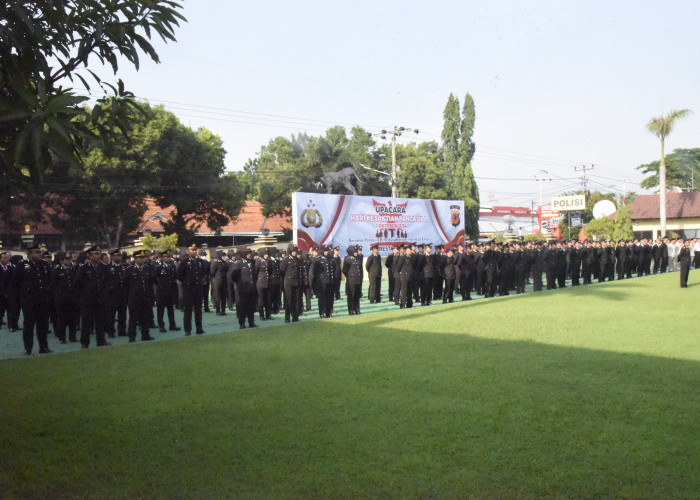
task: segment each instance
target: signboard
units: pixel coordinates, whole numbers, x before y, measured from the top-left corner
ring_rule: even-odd
[[[388,255],[395,244],[411,242],[441,244],[452,246],[464,241],[464,202],[460,201],[340,195],[296,192],[292,196],[292,209],[294,240],[302,252],[315,246],[331,244],[340,247],[341,255],[345,254],[346,248],[351,245],[361,246],[364,253],[369,253],[370,247],[377,242],[381,255]]]
[[[574,196],[564,196],[556,197],[552,198],[552,210],[557,211],[580,211],[585,210],[585,195],[576,195]]]
[[[570,222],[570,227],[580,227],[582,223],[581,213],[579,212],[574,212],[570,214],[570,218],[571,224]]]
[[[551,206],[547,205],[543,205],[538,207],[537,213],[538,215],[538,220],[541,232],[546,233],[551,232],[557,228],[562,216],[559,211],[553,211]]]

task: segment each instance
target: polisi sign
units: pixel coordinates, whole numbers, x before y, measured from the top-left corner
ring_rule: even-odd
[[[551,206],[553,211],[581,211],[585,210],[585,195],[576,195],[574,196],[566,196],[556,197],[552,198]]]

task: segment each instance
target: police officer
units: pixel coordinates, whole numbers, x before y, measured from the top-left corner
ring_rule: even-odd
[[[225,258],[225,253],[220,249],[216,254],[216,258],[210,263],[210,270],[212,294],[212,300],[217,316],[222,316],[226,314],[227,278],[226,279],[228,264]]]
[[[151,266],[146,265],[146,259],[149,252],[145,250],[138,250],[133,253],[134,263],[126,271],[126,282],[128,293],[128,305],[129,311],[128,334],[130,343],[135,342],[136,336],[137,323],[139,324],[141,332],[141,341],[148,341],[155,339],[149,335],[149,328],[151,325],[151,319],[154,289],[154,272]]]
[[[174,308],[178,298],[178,292],[176,278],[176,267],[172,259],[172,251],[166,250],[161,255],[161,260],[159,264],[154,267],[155,273],[154,279],[156,287],[157,320],[160,333],[165,333],[164,312],[167,310],[170,331],[180,331],[176,324],[174,313]]]
[[[271,314],[272,306],[270,292],[270,286],[272,266],[272,262],[270,258],[268,249],[263,248],[258,251],[258,257],[255,263],[256,286],[257,292],[257,307],[259,316],[262,321],[271,319]]]
[[[257,303],[256,288],[255,263],[251,256],[251,250],[247,247],[239,250],[238,255],[238,260],[233,266],[231,274],[231,278],[236,285],[236,311],[240,329],[246,328],[246,319],[248,322],[248,326],[252,328],[259,326],[254,321],[254,317]]]
[[[197,257],[197,247],[195,243],[187,248],[187,255],[183,257],[176,269],[176,273],[177,279],[181,281],[183,293],[183,319],[185,334],[187,336],[191,335],[192,327],[192,316],[194,312],[196,334],[200,335],[205,333],[202,326],[202,300],[203,282],[205,271],[205,265],[203,261]]]
[[[28,249],[28,258],[18,265],[16,271],[16,278],[19,288],[21,305],[24,316],[23,331],[23,338],[26,355],[31,355],[33,347],[34,330],[36,327],[36,335],[39,346],[39,354],[52,353],[48,346],[47,338],[49,322],[50,306],[50,280],[51,268],[49,264],[42,260],[42,249],[36,245]]]
[[[309,274],[312,285],[317,292],[319,314],[321,318],[329,318],[332,316],[334,300],[334,291],[333,287],[335,280],[336,266],[331,254],[333,249],[327,245],[322,248],[322,254],[313,263]]]
[[[289,324],[290,320],[294,322],[298,322],[301,300],[300,286],[302,282],[301,271],[301,262],[297,257],[298,248],[291,243],[288,248],[288,255],[280,262],[280,271],[283,277],[284,294],[285,322]]]
[[[76,285],[80,292],[81,330],[80,342],[83,348],[89,348],[90,336],[95,333],[98,347],[110,345],[105,338],[106,296],[106,273],[107,267],[101,261],[101,253],[99,247],[93,246],[86,250],[86,260],[78,269],[76,275]]]
[[[66,329],[68,329],[68,340],[71,342],[77,342],[76,332],[80,316],[79,313],[79,298],[78,291],[76,287],[76,274],[78,268],[71,263],[72,255],[70,252],[58,252],[58,258],[59,264],[52,269],[51,282],[57,314],[56,336],[62,344],[66,344]]]
[[[105,329],[110,337],[114,337],[115,331],[114,325],[116,316],[118,336],[127,336],[127,306],[128,292],[126,284],[126,272],[127,266],[123,262],[123,257],[120,249],[116,249],[110,252],[111,260],[107,265],[106,272],[106,304]]]
[[[346,279],[346,294],[348,311],[349,315],[355,315],[360,314],[360,297],[362,281],[362,266],[360,258],[358,256],[358,251],[356,246],[350,245],[347,249],[347,254],[343,262],[342,272]]]
[[[381,290],[382,268],[381,258],[379,254],[379,245],[374,243],[371,247],[371,253],[365,264],[365,268],[368,274],[369,281],[368,296],[370,303],[381,303]]]

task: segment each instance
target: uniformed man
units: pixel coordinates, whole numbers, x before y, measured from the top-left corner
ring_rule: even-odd
[[[690,245],[690,240],[685,241],[681,238],[677,239],[683,244],[678,253],[677,257],[680,270],[680,288],[688,288],[688,283],[689,271],[691,266]]]
[[[149,335],[149,328],[151,325],[151,311],[153,302],[154,288],[154,275],[153,268],[146,265],[147,250],[138,250],[133,253],[134,264],[128,267],[126,271],[126,282],[128,293],[128,307],[129,311],[128,334],[130,343],[135,342],[136,337],[137,323],[141,331],[141,341],[148,341],[155,339]]]
[[[76,286],[80,291],[81,331],[80,341],[82,348],[88,348],[90,343],[90,336],[95,333],[98,347],[111,345],[106,341],[105,334],[106,300],[106,283],[107,267],[101,261],[101,252],[98,247],[92,246],[86,250],[86,261],[80,265],[76,273]]]
[[[413,296],[412,284],[414,279],[414,273],[415,255],[413,252],[413,246],[409,245],[405,249],[404,257],[399,261],[397,270],[398,270],[400,281],[400,309],[411,308],[413,304],[412,300]]]
[[[449,247],[445,258],[441,261],[442,270],[442,274],[444,277],[444,287],[442,297],[442,303],[453,303],[454,299],[453,294],[458,271],[455,262],[454,248]]]
[[[346,289],[347,305],[349,315],[356,315],[360,314],[360,298],[362,282],[362,264],[359,255],[358,247],[351,245],[347,249],[347,254],[343,262],[342,272],[346,280]]]
[[[210,271],[212,295],[212,300],[217,316],[222,316],[226,315],[227,279],[227,272],[228,264],[225,258],[225,252],[219,249],[216,253],[216,258],[210,263]]]
[[[238,256],[238,260],[233,266],[231,274],[231,278],[236,285],[236,311],[240,329],[246,329],[246,319],[249,327],[253,328],[258,326],[254,321],[254,317],[257,303],[256,288],[255,263],[251,256],[251,250],[246,247],[239,249]]]
[[[396,244],[392,249],[392,253],[386,257],[384,265],[387,269],[388,283],[388,289],[389,301],[392,302],[395,300],[395,285],[396,279],[393,272],[393,264],[396,257],[399,253],[398,247]]]
[[[177,327],[174,314],[174,309],[178,298],[178,294],[176,272],[176,267],[172,259],[172,253],[169,249],[161,253],[161,262],[154,268],[155,272],[154,278],[156,289],[157,321],[160,333],[165,333],[164,313],[167,310],[170,331],[180,331],[180,327]]]
[[[207,251],[204,249],[200,249],[198,253],[200,258],[204,264],[205,272],[202,285],[203,311],[206,313],[211,312],[209,306],[209,296],[211,292],[210,264],[207,258]]]
[[[288,254],[281,260],[280,267],[280,271],[283,277],[284,293],[285,322],[288,323],[291,321],[298,322],[301,300],[301,294],[300,287],[302,282],[301,269],[302,271],[301,261],[297,257],[298,248],[291,243],[288,248]]]
[[[329,318],[332,316],[334,301],[334,289],[336,266],[332,256],[332,247],[328,246],[323,246],[322,253],[312,264],[309,275],[311,281],[317,292],[319,314],[321,318]]]
[[[126,272],[127,266],[123,262],[123,258],[121,249],[116,249],[110,252],[111,260],[107,265],[106,272],[106,306],[105,329],[111,338],[115,336],[115,319],[116,317],[117,328],[116,330],[119,336],[127,336],[127,309],[128,291],[126,283]]]
[[[80,316],[79,311],[79,295],[76,285],[77,266],[72,265],[72,254],[69,252],[58,252],[59,265],[53,268],[51,278],[53,291],[57,314],[57,324],[55,333],[57,337],[62,344],[66,344],[66,329],[68,329],[68,340],[71,342],[78,342],[76,334]]]
[[[379,245],[374,243],[371,247],[371,255],[366,259],[365,268],[368,274],[369,281],[368,296],[370,304],[381,302],[381,290],[382,268],[381,258],[379,254]]]
[[[177,279],[181,281],[183,292],[183,320],[186,337],[191,335],[192,327],[192,316],[194,312],[196,334],[200,335],[205,333],[202,324],[202,293],[203,289],[202,284],[205,272],[205,265],[203,261],[197,257],[197,245],[193,244],[187,248],[187,255],[183,257],[176,269],[176,273]]]
[[[270,292],[271,273],[273,265],[270,259],[269,249],[263,248],[258,251],[258,257],[255,263],[256,286],[257,294],[257,308],[261,322],[272,318],[271,317],[272,306]]]
[[[28,258],[18,265],[16,271],[16,279],[19,287],[21,304],[23,315],[23,340],[26,354],[31,355],[33,347],[34,333],[35,327],[40,354],[51,353],[47,342],[50,308],[50,279],[51,269],[49,264],[42,260],[42,249],[36,245],[28,249]]]

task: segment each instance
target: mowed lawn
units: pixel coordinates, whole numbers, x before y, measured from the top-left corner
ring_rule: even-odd
[[[680,289],[678,273],[520,296],[300,323],[272,328],[0,362],[0,497],[5,498],[311,498],[604,497],[639,498],[698,498],[700,487],[700,271],[692,271],[689,289]]]

